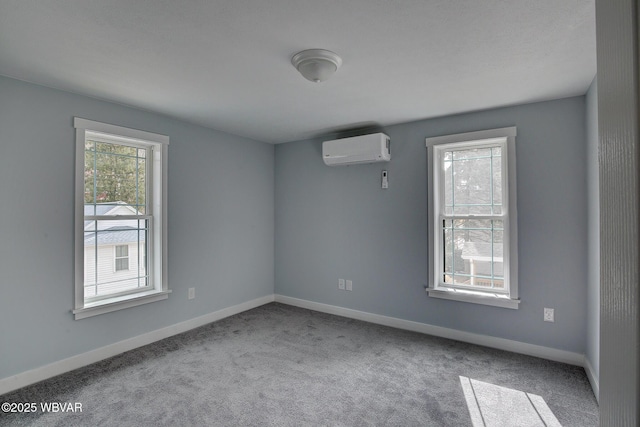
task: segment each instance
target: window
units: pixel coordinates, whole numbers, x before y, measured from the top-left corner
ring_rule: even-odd
[[[129,246],[127,245],[119,245],[115,247],[115,271],[129,270],[129,250],[128,252]]]
[[[162,135],[75,118],[76,138],[75,271],[75,318],[79,319],[164,299],[168,296],[166,261],[166,170],[169,138]]]
[[[515,143],[516,129],[512,127],[492,130],[430,138],[426,140],[429,162],[429,238],[430,255],[429,264],[430,278],[428,290],[428,296],[518,309],[517,282],[517,228],[516,205]]]

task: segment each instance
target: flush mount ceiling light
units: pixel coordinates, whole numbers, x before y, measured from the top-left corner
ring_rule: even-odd
[[[294,67],[308,80],[316,83],[325,81],[333,75],[342,64],[342,60],[336,53],[323,49],[310,49],[299,52],[292,57],[291,61]]]

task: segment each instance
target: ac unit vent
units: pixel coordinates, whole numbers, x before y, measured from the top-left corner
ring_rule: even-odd
[[[390,152],[390,137],[383,133],[372,134],[334,140],[323,142],[322,149],[324,163],[329,166],[347,165],[382,162],[390,161],[391,157]]]

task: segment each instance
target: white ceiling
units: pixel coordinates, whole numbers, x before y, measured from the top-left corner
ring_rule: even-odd
[[[379,126],[496,107],[584,94],[596,73],[595,0],[164,0],[0,0],[0,74],[10,77],[171,115],[197,124],[262,141],[274,143],[296,140],[356,127]],[[314,84],[300,76],[290,62],[291,55],[306,48],[330,49],[344,58],[342,68],[327,82]]]

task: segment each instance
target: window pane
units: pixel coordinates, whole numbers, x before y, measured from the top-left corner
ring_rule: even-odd
[[[451,157],[452,159],[452,153],[448,151],[445,155],[445,160],[443,164],[444,178],[444,199],[445,209],[444,211],[447,216],[453,214],[453,194],[454,194],[452,185],[453,181],[453,171]]]
[[[85,288],[84,290],[85,298],[95,297],[96,292],[96,267],[97,255],[95,243],[96,239],[95,232],[89,232],[84,232],[84,284]],[[85,230],[87,223],[85,220]],[[93,223],[90,220],[89,223]]]
[[[472,149],[457,150],[453,151],[453,157],[454,161],[465,160],[472,160],[480,158],[485,158],[490,156],[490,148],[470,148]]]
[[[145,243],[150,241],[148,237],[150,231],[146,220],[138,221],[139,225],[139,230],[137,246],[138,260],[138,270],[139,276],[141,280],[141,286],[145,286],[148,282],[148,277],[146,273],[148,269],[147,265],[148,261],[147,250],[149,246]]]
[[[493,262],[494,289],[495,288],[504,290],[504,265],[502,257],[503,257],[503,234],[504,232],[502,228],[503,227],[502,222],[496,221],[496,226],[501,228],[494,228],[494,250],[495,254]]]
[[[502,214],[502,170],[501,151],[501,147],[495,147],[491,149],[493,158],[492,167],[493,172],[492,179],[493,203],[493,214]]]
[[[95,149],[97,153],[112,154],[117,154],[132,157],[136,157],[138,148],[123,145],[104,142],[95,142]]]
[[[445,153],[442,166],[444,176],[443,189],[445,207],[444,212],[448,215],[484,215],[501,214],[502,192],[501,148],[496,146],[491,148],[479,148],[456,150]]]
[[[85,299],[89,299],[137,289],[150,283],[146,274],[148,220],[115,220],[85,221]],[[109,216],[145,214],[146,197],[146,149],[89,140],[85,142],[85,164],[84,173],[85,215]]]
[[[135,159],[106,154],[96,153],[96,202],[104,203],[113,202],[124,202],[128,204],[136,204],[137,187],[136,176],[136,163]]]
[[[85,225],[94,230],[85,232],[85,299],[104,296],[136,289],[147,286],[148,280],[145,267],[139,265],[141,259],[146,259],[147,246],[148,220],[115,220],[86,221]]]
[[[444,255],[444,283],[479,289],[492,289],[497,292],[504,290],[503,273],[503,222],[496,220],[470,220],[443,221]]]
[[[93,202],[95,198],[95,194],[94,177],[95,177],[94,168],[95,154],[90,151],[85,151],[85,161],[84,184],[84,199],[85,205]],[[92,206],[88,212],[86,208],[84,215],[95,215],[95,211]]]
[[[453,222],[450,220],[445,220],[443,233],[445,254],[444,261],[444,275],[443,279],[445,283],[453,283],[454,261],[453,227]]]
[[[113,205],[126,204],[133,208],[133,213],[139,212],[144,213],[144,206],[146,199],[145,177],[146,173],[146,150],[115,144],[99,142],[93,143],[89,141],[85,146],[85,204],[109,204]],[[105,215],[96,211],[93,215]]]
[[[473,160],[463,160],[458,162],[454,162],[454,186],[455,196],[454,214],[490,214],[490,159],[475,159]]]
[[[137,183],[137,210],[141,215],[146,213],[146,173],[146,158],[138,158]],[[145,150],[138,150],[138,152],[143,154],[144,157]]]

